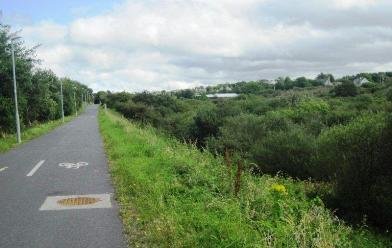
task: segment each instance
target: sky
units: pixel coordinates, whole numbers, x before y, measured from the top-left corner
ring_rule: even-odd
[[[12,26],[14,30],[22,28],[22,35],[28,46],[41,44],[36,53],[41,62],[40,67],[50,69],[60,76],[66,76],[84,83],[95,90],[128,91],[144,91],[169,90],[245,80],[274,79],[280,76],[297,77],[301,76],[314,77],[320,72],[331,73],[338,77],[363,72],[392,71],[392,0],[386,0],[236,0],[82,0],[55,1],[51,0],[0,0],[0,9],[3,14],[1,21]]]

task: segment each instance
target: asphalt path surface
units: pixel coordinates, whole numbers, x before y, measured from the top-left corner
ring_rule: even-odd
[[[97,247],[110,248],[125,247],[121,224],[116,203],[113,198],[113,189],[108,172],[108,166],[98,128],[97,115],[98,107],[89,105],[85,112],[70,122],[47,134],[0,155],[0,247],[57,248]],[[40,209],[48,197],[57,196],[68,198],[73,195],[87,195],[90,194],[109,194],[110,199],[105,208],[88,208],[95,205],[81,202],[85,208],[79,209],[79,205],[69,207],[74,209],[44,210]],[[101,203],[105,200],[98,198]]]

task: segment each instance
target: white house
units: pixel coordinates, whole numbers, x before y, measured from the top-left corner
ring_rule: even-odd
[[[207,94],[206,96],[209,98],[231,98],[236,97],[239,95],[235,93],[217,93],[215,94]]]
[[[327,78],[323,78],[318,80],[322,85],[327,86],[333,86],[333,82],[332,84],[331,80],[329,76]]]
[[[359,78],[355,78],[353,81],[353,82],[356,86],[360,86],[366,83],[370,83],[371,82],[367,79],[363,77],[358,77]]]
[[[323,84],[326,86],[333,86],[333,84],[330,79],[330,77],[328,77],[328,78],[324,80]]]

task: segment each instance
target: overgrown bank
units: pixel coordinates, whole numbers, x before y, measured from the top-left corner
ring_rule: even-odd
[[[234,98],[210,98],[199,95],[189,98],[179,95],[182,91],[164,92],[122,93],[100,92],[96,93],[96,100],[119,112],[126,118],[145,125],[150,125],[181,141],[185,140],[195,144],[201,149],[208,149],[211,153],[231,157],[241,157],[246,170],[253,172],[255,176],[267,173],[271,175],[278,174],[304,180],[311,180],[324,183],[330,187],[322,187],[318,194],[329,208],[342,218],[356,225],[365,223],[381,229],[381,233],[392,229],[392,195],[392,170],[390,170],[392,149],[392,73],[381,73],[361,74],[356,77],[366,76],[374,82],[356,86],[352,77],[342,77],[342,82],[334,86],[326,85],[277,90],[271,89],[272,85],[261,82],[243,82],[226,85],[237,92],[255,92],[240,95]],[[247,91],[239,90],[238,87],[253,89],[257,86],[259,90]],[[374,80],[381,76],[382,82]]]
[[[332,215],[323,205],[322,201],[317,197],[311,198],[309,183],[265,175],[258,177],[251,176],[245,170],[238,181],[236,166],[228,167],[221,157],[214,158],[208,151],[201,152],[197,148],[186,145],[158,133],[152,128],[141,128],[109,111],[106,115],[102,110],[99,115],[100,128],[103,136],[119,203],[126,231],[129,235],[130,244],[134,246],[159,247],[389,247],[389,241],[372,235],[364,229],[355,231]],[[238,197],[234,196],[234,184],[240,184]]]

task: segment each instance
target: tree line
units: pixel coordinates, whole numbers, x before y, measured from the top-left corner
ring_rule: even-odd
[[[363,74],[371,79],[375,75],[383,75],[383,81],[372,80],[358,88],[352,81],[355,77],[351,76],[343,77],[337,85],[329,87],[321,85],[307,85],[300,87],[273,89],[261,82],[241,82],[230,87],[257,88],[255,92],[248,92],[231,99],[211,99],[195,96],[186,98],[175,92],[147,92],[132,94],[126,92],[114,93],[101,91],[96,94],[96,102],[104,103],[121,113],[127,118],[134,120],[144,125],[151,125],[181,140],[197,144],[200,148],[207,149],[214,153],[241,159],[255,176],[266,173],[271,174],[277,173],[300,180],[312,180],[314,191],[328,206],[347,219],[359,223],[365,219],[373,225],[387,229],[392,228],[392,195],[392,170],[390,170],[392,149],[392,73]]]
[[[28,48],[22,39],[14,40],[15,60],[17,87],[17,91],[21,128],[27,128],[35,124],[57,119],[61,117],[61,107],[60,84],[63,84],[64,115],[69,115],[73,113],[82,106],[82,95],[92,94],[92,90],[86,86],[74,80],[67,78],[59,78],[51,71],[38,68],[39,60],[36,59],[35,52],[35,48]],[[10,26],[0,24],[0,135],[15,132],[15,116],[13,78],[12,70]]]

